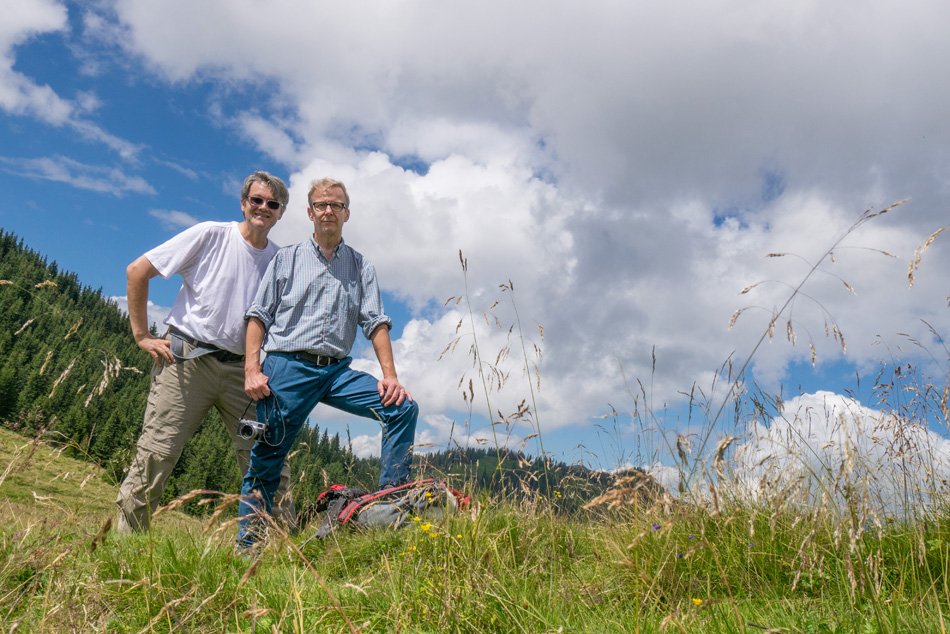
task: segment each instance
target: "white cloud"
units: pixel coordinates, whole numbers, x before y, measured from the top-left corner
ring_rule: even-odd
[[[0,170],[30,178],[65,183],[77,188],[120,196],[127,193],[156,194],[155,190],[144,178],[127,174],[117,168],[85,164],[63,156],[57,156],[32,159],[5,157],[0,156]]]
[[[232,124],[262,152],[284,163],[292,165],[299,163],[298,151],[294,141],[287,131],[287,126],[283,126],[251,113],[240,113]]]
[[[497,445],[517,450],[524,449],[522,438],[513,434],[500,434],[496,440],[488,426],[473,431],[470,426],[441,414],[434,414],[421,417],[418,423],[413,450],[416,455],[459,447],[488,447],[493,448]],[[374,435],[362,434],[350,438],[350,446],[353,454],[360,458],[379,457],[381,449],[381,431]],[[327,425],[327,421],[337,422],[337,418],[359,425],[368,421],[330,412],[330,408],[318,407],[313,414],[321,426]]]
[[[34,34],[59,31],[66,28],[67,14],[65,6],[54,0],[28,0],[5,7],[4,20],[0,28],[0,50],[6,52],[14,46],[21,43]]]
[[[374,436],[368,435],[362,435],[356,436],[351,439],[350,449],[354,455],[360,458],[379,457],[381,444],[381,431]]]
[[[0,28],[0,108],[16,114],[33,114],[54,125],[62,125],[71,114],[72,107],[60,98],[47,86],[38,86],[21,74],[12,70],[14,61],[13,48],[37,34],[63,31],[67,26],[67,9],[59,3],[48,0],[28,0],[5,8],[3,24]]]
[[[825,335],[825,323],[844,332],[848,359],[866,370],[886,353],[880,344],[903,332],[926,347],[936,343],[923,319],[939,332],[950,331],[943,271],[950,265],[950,252],[938,243],[928,252],[914,290],[906,289],[906,265],[919,241],[942,224],[950,195],[950,132],[944,122],[950,84],[939,81],[950,46],[942,28],[950,8],[937,0],[825,4],[784,0],[761,7],[743,0],[718,0],[680,5],[639,2],[552,6],[540,1],[459,5],[424,1],[390,7],[354,2],[319,8],[287,0],[269,4],[269,22],[282,25],[281,46],[251,46],[246,34],[260,30],[260,10],[253,2],[118,1],[115,5],[121,44],[173,86],[206,81],[236,99],[215,98],[209,114],[252,140],[256,150],[290,165],[291,204],[272,234],[281,245],[300,241],[312,231],[303,212],[308,180],[327,175],[347,182],[354,204],[345,239],[375,262],[383,287],[415,310],[396,348],[400,373],[429,414],[451,419],[460,406],[457,380],[472,373],[465,349],[437,363],[467,305],[440,307],[447,297],[468,293],[485,357],[505,347],[515,299],[524,331],[540,343],[534,321],[545,329],[538,417],[546,427],[577,425],[628,396],[625,383],[647,382],[658,410],[695,382],[706,390],[726,358],[740,366],[796,284],[863,210],[913,196],[911,203],[858,229],[812,277],[790,310],[797,346],[786,341],[786,316],[776,326],[775,339],[755,352],[755,376],[770,388],[785,379],[789,362],[810,360],[809,342],[816,346],[818,364],[841,359],[840,345]],[[491,407],[508,413],[529,393],[515,357],[508,386]],[[502,331],[480,320],[496,299]],[[345,33],[345,45],[331,46],[315,33]],[[731,333],[726,327],[737,308],[745,308]],[[458,263],[459,249],[469,261],[466,276]],[[187,22],[164,19],[187,11]],[[511,279],[514,294],[497,289]]]
[[[709,430],[696,427],[682,432],[693,445],[688,449],[688,465],[684,468],[672,452],[646,465],[624,464],[620,469],[641,466],[666,489],[675,495],[686,484],[692,497],[712,505],[708,479],[717,474],[715,485],[720,503],[738,500],[754,504],[766,504],[778,509],[784,505],[818,507],[851,520],[858,518],[863,531],[889,517],[939,512],[950,489],[950,442],[914,416],[902,415],[891,410],[865,407],[850,396],[823,391],[801,395],[789,400],[778,414],[764,421],[756,416],[746,425],[730,430],[717,429],[699,457],[697,443]],[[723,442],[725,460],[717,465],[715,456],[718,442]],[[914,404],[918,408],[928,406],[925,398]],[[890,391],[901,391],[906,384]],[[676,441],[672,438],[670,452]]]
[[[750,427],[748,441],[737,448],[732,466],[744,494],[751,499],[767,493],[777,497],[779,492],[792,488],[800,501],[839,505],[847,488],[854,502],[868,496],[864,503],[880,512],[901,513],[908,508],[928,508],[945,498],[950,484],[950,442],[922,425],[895,414],[864,407],[851,398],[826,392],[801,395],[787,403],[784,414],[771,420],[768,427],[756,422]]]
[[[199,220],[188,214],[177,210],[151,209],[148,213],[159,220],[166,229],[173,230],[178,230],[190,227],[198,223]]]
[[[34,117],[52,126],[66,126],[84,139],[103,144],[119,154],[125,161],[132,161],[141,150],[142,146],[117,137],[95,123],[81,116],[96,111],[102,104],[98,97],[92,93],[80,91],[74,101],[62,97],[48,85],[40,85],[21,73],[13,70],[15,60],[14,49],[34,37],[45,34],[67,32],[68,28],[66,7],[58,2],[47,0],[24,0],[13,7],[5,7],[3,24],[0,28],[0,109],[13,115]]]
[[[178,163],[172,161],[156,160],[157,163],[175,171],[183,175],[191,181],[196,182],[201,178],[197,172]]]

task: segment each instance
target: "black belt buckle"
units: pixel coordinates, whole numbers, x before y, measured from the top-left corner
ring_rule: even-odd
[[[319,367],[327,367],[338,362],[340,360],[330,356],[315,354],[303,351],[300,351],[293,354],[296,359],[306,361],[314,364]]]

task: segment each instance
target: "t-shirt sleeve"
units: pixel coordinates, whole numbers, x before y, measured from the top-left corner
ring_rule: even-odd
[[[163,278],[167,279],[177,273],[183,273],[195,265],[198,255],[202,252],[202,247],[209,234],[205,223],[200,223],[185,230],[164,243],[146,252],[145,256]]]

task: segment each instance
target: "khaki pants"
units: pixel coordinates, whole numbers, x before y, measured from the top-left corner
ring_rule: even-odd
[[[240,418],[256,418],[256,407],[248,407],[250,399],[244,391],[243,362],[223,363],[210,354],[172,364],[156,364],[152,372],[152,379],[142,432],[138,441],[137,453],[119,490],[117,501],[119,512],[117,529],[121,531],[139,531],[148,529],[151,516],[158,506],[169,477],[179,458],[186,443],[194,434],[212,407],[217,409],[233,442],[242,477],[247,471],[252,440],[245,440],[236,435]],[[290,491],[290,465],[284,464],[277,496],[277,518],[290,530],[296,530],[296,515]],[[185,354],[192,348],[186,343]]]

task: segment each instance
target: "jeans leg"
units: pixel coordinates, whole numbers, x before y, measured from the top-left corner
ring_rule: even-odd
[[[267,421],[268,427],[264,436],[255,443],[251,450],[249,467],[242,484],[242,496],[239,508],[239,522],[238,545],[247,547],[261,539],[262,513],[271,513],[275,494],[280,484],[286,457],[293,445],[298,433],[322,395],[322,387],[328,382],[319,375],[326,374],[326,368],[313,369],[287,355],[275,353],[268,356],[263,367],[272,395],[257,404],[257,421]],[[255,493],[261,498],[256,500]]]
[[[264,513],[271,514],[275,495],[279,485],[286,458],[295,439],[304,418],[291,418],[276,405],[273,395],[257,404],[259,421],[268,420],[268,428],[251,450],[249,467],[242,483],[241,499],[239,507],[239,531],[238,542],[246,547],[262,539],[265,523],[262,517]]]
[[[241,474],[242,482],[249,466],[250,454],[254,441],[241,438],[238,433],[240,419],[244,416],[257,420],[257,407],[249,408],[250,399],[244,391],[244,375],[243,364],[235,363],[223,363],[216,360],[210,362],[218,364],[223,379],[222,392],[215,405],[232,440]],[[288,531],[296,532],[296,512],[292,497],[289,466],[285,461],[281,474],[281,480],[275,496],[276,515]]]
[[[322,402],[347,412],[378,421],[382,427],[381,466],[380,487],[389,484],[399,485],[410,481],[411,475],[412,449],[418,415],[418,403],[406,400],[399,406],[392,405],[384,407],[378,394],[378,380],[370,374],[350,369],[348,366],[335,377],[333,384]]]
[[[387,418],[382,434],[381,453],[381,465],[380,488],[387,484],[399,485],[409,482],[411,478],[412,448],[418,416],[418,406],[415,402],[409,403],[404,402],[397,410],[396,415]]]

